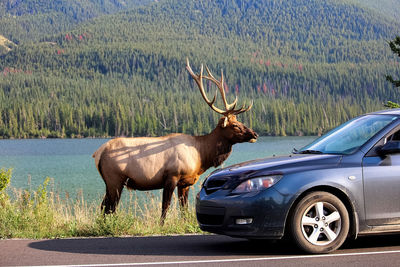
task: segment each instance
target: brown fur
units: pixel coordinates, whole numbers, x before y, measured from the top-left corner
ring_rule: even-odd
[[[226,160],[231,153],[233,144],[243,142],[254,141],[258,136],[255,132],[236,120],[236,116],[232,115],[228,119],[228,124],[224,127],[225,118],[221,118],[217,126],[210,134],[202,136],[191,136],[183,134],[173,134],[162,137],[117,138],[109,141],[101,146],[93,155],[95,159],[96,166],[106,185],[106,193],[102,203],[102,208],[105,213],[114,212],[119,201],[124,185],[129,189],[145,190],[163,189],[162,212],[162,221],[164,220],[174,189],[178,186],[178,195],[181,207],[186,208],[189,187],[197,182],[201,174],[211,167],[216,167]]]

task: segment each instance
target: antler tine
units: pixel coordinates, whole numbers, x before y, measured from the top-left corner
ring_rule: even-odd
[[[230,104],[227,103],[224,87],[224,77],[221,69],[221,80],[217,80],[212,74],[206,65],[206,70],[208,74],[207,76],[203,76],[203,64],[201,67],[200,74],[196,75],[190,67],[188,58],[185,60],[187,61],[186,68],[189,73],[196,82],[203,98],[206,102],[212,109],[218,113],[227,117],[230,115],[236,115],[247,111],[251,109],[253,105],[253,100],[248,108],[244,108],[244,104],[239,110],[235,110],[237,103],[238,99],[237,95],[234,101]],[[203,78],[204,78],[214,83],[218,87],[212,101],[209,100],[206,95],[203,84]],[[214,105],[217,95],[218,90],[219,90],[225,107],[225,111],[218,108]]]
[[[215,111],[220,114],[225,115],[226,112],[214,106],[214,104],[216,100],[217,94],[217,89],[212,101],[209,100],[204,90],[202,79],[203,79],[203,65],[201,65],[201,67],[200,74],[198,75],[195,74],[191,68],[189,62],[188,58],[185,60],[187,61],[186,68],[189,73],[195,81],[198,86],[198,87],[203,98],[208,105]]]
[[[221,80],[219,81],[214,77],[206,65],[206,70],[208,74],[208,76],[203,77],[211,81],[216,84],[221,94],[221,95],[226,111],[229,114],[233,111],[236,106],[237,100],[237,96],[234,102],[230,104],[227,103],[226,96],[224,88],[224,78],[222,69],[221,71]]]
[[[253,104],[253,101],[251,101],[251,104],[246,108],[245,109],[243,104],[242,106],[238,111],[237,109],[234,113],[234,115],[237,115],[244,112],[248,111],[252,108]]]

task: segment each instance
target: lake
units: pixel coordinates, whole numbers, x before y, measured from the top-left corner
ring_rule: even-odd
[[[82,195],[87,202],[100,202],[105,192],[105,185],[96,168],[92,156],[93,152],[102,144],[108,141],[108,139],[25,139],[21,140],[0,140],[0,168],[13,168],[13,173],[11,183],[11,188],[26,189],[31,189],[36,190],[39,185],[48,177],[52,178],[50,188],[62,198],[66,197],[72,199]],[[283,155],[290,154],[294,147],[298,149],[313,141],[316,137],[259,137],[257,143],[244,143],[234,145],[232,155],[224,162],[223,166],[227,166],[244,161],[277,155]],[[192,195],[197,192],[204,178],[214,169],[212,168],[204,174],[191,192]],[[152,195],[156,197],[160,196],[161,190],[155,190]],[[141,192],[133,192],[140,197]]]

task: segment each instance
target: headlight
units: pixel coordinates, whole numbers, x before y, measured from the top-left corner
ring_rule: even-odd
[[[275,176],[271,176],[259,177],[247,180],[243,182],[232,191],[232,193],[246,193],[264,190],[272,186],[278,182],[282,177],[282,175],[273,175]]]

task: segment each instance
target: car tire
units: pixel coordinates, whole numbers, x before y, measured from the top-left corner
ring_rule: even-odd
[[[291,236],[298,247],[309,253],[328,253],[337,249],[343,244],[347,237],[349,232],[349,217],[347,209],[340,199],[333,195],[327,192],[320,191],[318,192],[312,192],[301,199],[294,209],[290,222]]]

